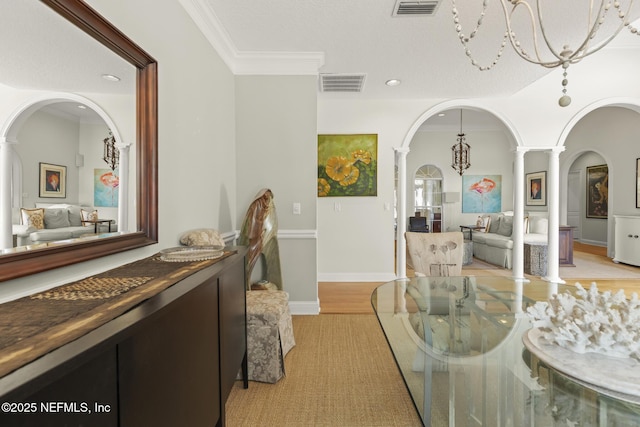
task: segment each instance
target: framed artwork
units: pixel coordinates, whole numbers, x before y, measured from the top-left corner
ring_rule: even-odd
[[[66,198],[66,166],[57,165],[39,162],[39,197],[44,198]]]
[[[493,213],[502,211],[501,202],[501,175],[462,175],[462,213]]]
[[[377,192],[377,134],[354,134],[350,135],[318,135],[318,171],[317,193],[318,197],[376,196]]]
[[[119,183],[118,168],[114,171],[110,169],[94,169],[94,207],[118,207]]]
[[[636,208],[640,208],[640,159],[639,157],[636,161]]]
[[[608,165],[599,165],[597,166],[590,166],[586,168],[586,177],[587,181],[586,196],[587,201],[586,212],[586,218],[608,218]]]
[[[546,171],[532,173],[526,174],[526,205],[531,206],[546,206]]]

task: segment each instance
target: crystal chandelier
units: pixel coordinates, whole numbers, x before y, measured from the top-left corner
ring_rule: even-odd
[[[470,146],[465,141],[465,135],[462,130],[462,108],[460,111],[460,131],[457,136],[457,143],[452,146],[452,168],[457,171],[460,176],[462,176],[465,170],[470,167]]]
[[[103,160],[108,164],[112,171],[118,167],[119,157],[119,151],[115,144],[116,144],[115,138],[112,134],[111,130],[109,130],[109,136],[103,140],[104,146],[104,153]]]
[[[562,95],[558,102],[560,106],[565,107],[571,103],[571,99],[567,94],[567,70],[569,66],[598,51],[608,44],[625,26],[634,34],[639,35],[638,29],[629,24],[628,17],[635,0],[588,0],[588,19],[582,41],[576,46],[570,46],[565,44],[560,48],[553,46],[543,23],[542,0],[535,0],[535,7],[532,7],[533,0],[500,0],[507,27],[501,44],[495,57],[489,65],[480,65],[473,56],[468,44],[476,36],[486,14],[488,0],[483,0],[481,13],[476,22],[475,28],[466,36],[463,30],[455,0],[452,0],[452,10],[455,28],[459,38],[472,65],[483,71],[488,70],[495,66],[501,57],[508,41],[519,56],[529,62],[549,68],[563,67]],[[513,28],[512,23],[513,14],[517,9],[524,10],[531,24],[533,54],[526,51]],[[620,21],[613,33],[607,36],[595,45],[591,45],[598,31],[605,22],[610,12],[618,17]],[[548,59],[543,59],[541,53],[545,46]],[[545,43],[541,46],[538,39],[540,35]],[[621,3],[626,3],[625,8]]]

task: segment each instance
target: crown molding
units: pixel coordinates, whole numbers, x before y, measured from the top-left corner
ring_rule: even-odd
[[[264,52],[238,51],[228,33],[209,4],[206,0],[179,0],[184,9],[225,63],[235,75],[318,75],[320,67],[324,64],[324,52]]]

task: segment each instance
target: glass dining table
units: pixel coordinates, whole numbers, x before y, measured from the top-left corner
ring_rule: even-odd
[[[523,342],[523,336],[533,327],[526,309],[537,301],[546,301],[552,294],[576,290],[573,286],[555,284],[539,280],[523,281],[500,277],[465,276],[461,277],[424,277],[396,280],[379,286],[372,294],[372,305],[417,410],[425,426],[487,427],[624,426],[640,426],[640,397],[622,394],[591,386],[580,379],[569,376],[542,361]]]

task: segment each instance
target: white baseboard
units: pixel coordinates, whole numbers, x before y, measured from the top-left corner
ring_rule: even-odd
[[[607,247],[607,242],[603,242],[599,241],[584,239],[579,239],[581,240],[577,240],[581,243],[591,245],[603,247]]]
[[[319,300],[315,301],[289,301],[289,305],[290,309],[292,315],[317,315],[320,313],[320,309]]]
[[[396,275],[392,273],[318,273],[318,281],[321,282],[388,282],[396,279]]]

